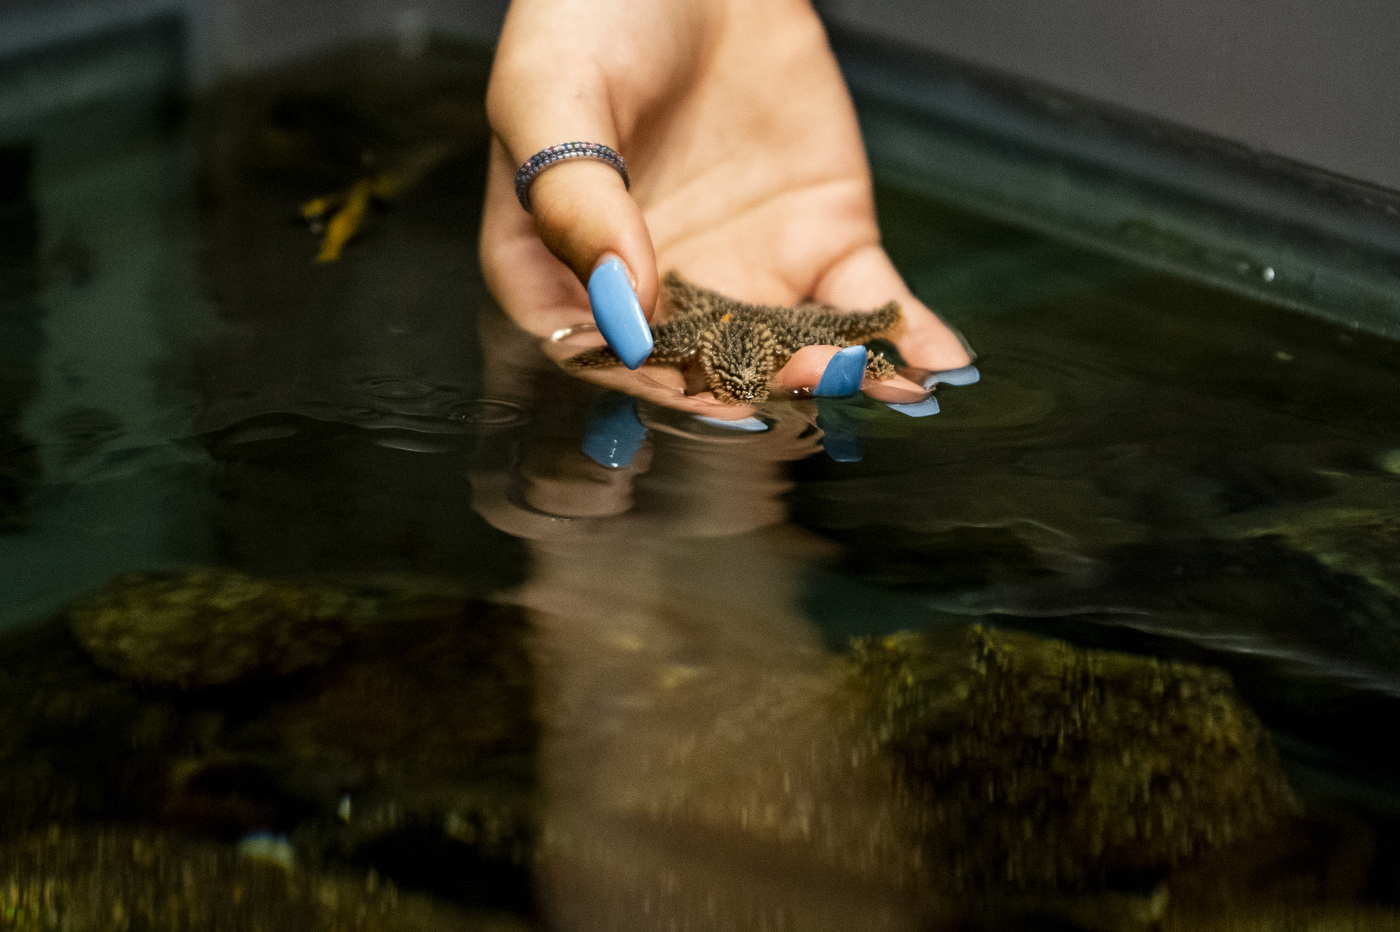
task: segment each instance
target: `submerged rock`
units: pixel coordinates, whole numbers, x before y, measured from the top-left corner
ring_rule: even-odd
[[[875,742],[902,762],[903,782],[926,803],[918,833],[957,888],[1058,891],[1150,888],[1171,870],[1227,843],[1259,833],[1298,809],[1268,736],[1255,715],[1237,698],[1228,675],[1216,670],[1110,652],[1085,650],[1027,635],[976,628],[964,634],[937,636],[905,634],[855,644],[853,682],[870,703]]]
[[[5,927],[23,932],[114,932],[258,929],[264,932],[447,932],[519,932],[529,927],[513,917],[464,913],[400,891],[375,876],[311,872],[242,856],[234,846],[197,841],[148,831],[112,827],[66,830],[56,829],[0,844],[0,910]]]
[[[467,597],[453,581],[420,578],[364,578],[339,588],[262,580],[213,569],[121,577],[53,618],[0,636],[0,841],[30,837],[49,828],[137,824],[231,842],[258,832],[294,848],[304,863],[327,870],[364,869],[465,906],[529,912],[538,818],[538,732],[527,622],[519,609]]]
[[[183,571],[152,572],[123,575],[69,606],[67,613],[73,633],[99,664],[121,675],[142,682],[185,689],[221,685],[256,676],[280,676],[323,665],[343,642],[349,623],[365,608],[352,594],[327,588],[303,586],[253,578],[231,570],[203,568]]]

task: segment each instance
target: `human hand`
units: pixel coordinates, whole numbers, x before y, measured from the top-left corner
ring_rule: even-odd
[[[904,309],[904,323],[894,342],[911,366],[932,370],[955,369],[971,361],[957,336],[908,291],[879,243],[869,172],[853,108],[818,18],[804,0],[640,0],[626,4],[600,4],[583,0],[514,0],[500,40],[488,95],[493,144],[481,241],[483,270],[492,293],[516,323],[541,338],[592,320],[585,283],[608,258],[619,258],[638,297],[632,327],[658,318],[659,270],[676,269],[692,281],[753,303],[790,306],[805,298],[844,308],[867,309],[895,299]],[[750,416],[750,406],[721,404],[708,393],[687,395],[681,371],[651,365],[640,370],[596,369],[579,373],[588,379],[679,410],[728,419]],[[579,158],[554,165],[538,176],[529,192],[534,214],[523,212],[512,190],[516,167],[541,148],[573,140],[606,144],[627,157],[632,183],[630,195],[612,166]],[[815,388],[837,347],[810,347],[799,350],[773,378],[777,390]],[[904,403],[923,397],[923,387],[898,377],[883,382],[865,381],[867,395]],[[558,361],[582,347],[550,340],[545,350]],[[626,316],[626,307],[609,306],[601,313]]]

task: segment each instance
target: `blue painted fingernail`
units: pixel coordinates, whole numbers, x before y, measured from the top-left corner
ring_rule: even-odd
[[[703,416],[695,415],[697,421],[713,426],[727,429],[755,432],[767,430],[767,425],[761,420],[755,417],[750,417],[734,420],[728,420]]]
[[[610,258],[596,268],[589,279],[588,292],[595,323],[608,344],[628,368],[637,369],[651,353],[653,345],[652,335],[636,294],[628,280],[627,272],[620,259]]]
[[[945,384],[955,386],[963,386],[977,383],[980,379],[980,374],[977,368],[971,364],[957,369],[937,371],[930,374],[925,380],[922,387],[927,391],[937,384]]]
[[[824,371],[813,393],[818,397],[838,397],[852,394],[859,389],[864,377],[868,350],[863,346],[857,345],[840,350],[832,357]]]
[[[887,403],[887,407],[900,413],[915,418],[930,416],[939,413],[940,409],[939,402],[935,398],[931,397],[920,402],[904,404]]]
[[[646,429],[639,421],[635,399],[617,392],[610,392],[595,400],[589,411],[582,450],[589,458],[606,467],[619,468],[630,465],[646,437]]]

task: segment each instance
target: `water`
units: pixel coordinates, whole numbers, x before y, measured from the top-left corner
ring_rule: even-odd
[[[1400,885],[1394,729],[1400,683],[1399,357],[1394,344],[1102,257],[885,186],[878,194],[888,249],[918,294],[960,329],[979,354],[979,383],[941,388],[938,416],[913,419],[865,401],[771,404],[762,433],[733,432],[598,392],[560,372],[491,307],[473,256],[485,151],[478,57],[438,47],[413,63],[375,55],[256,81],[188,118],[135,108],[135,128],[73,143],[57,129],[4,149],[0,454],[0,616],[6,621],[0,726],[0,904],[26,928],[198,928],[203,914],[236,928],[482,928],[897,929],[1394,928]],[[436,166],[370,221],[339,263],[321,265],[295,206],[354,180],[366,147],[382,161]],[[600,427],[636,415],[646,435],[626,466],[599,466]]]

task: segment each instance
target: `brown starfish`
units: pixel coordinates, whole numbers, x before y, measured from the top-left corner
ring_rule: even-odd
[[[793,307],[774,307],[744,303],[686,281],[673,271],[664,280],[665,295],[674,315],[668,321],[651,327],[655,346],[647,362],[702,368],[708,389],[723,403],[757,403],[768,398],[770,378],[799,348],[814,345],[851,346],[893,334],[902,320],[900,305],[893,301],[875,310],[851,313],[828,305],[809,303]],[[609,367],[622,362],[606,345],[583,352],[565,361],[565,366],[574,369]],[[895,367],[880,354],[869,357],[866,373],[878,380],[893,376]]]

